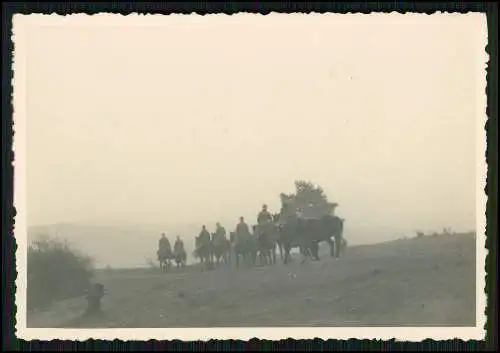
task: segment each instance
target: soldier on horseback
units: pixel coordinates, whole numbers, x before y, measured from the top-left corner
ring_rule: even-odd
[[[171,247],[170,243],[168,239],[167,237],[166,239],[165,233],[162,233],[159,242],[159,249],[161,250],[166,249],[170,249]]]
[[[250,234],[249,228],[247,224],[245,223],[244,218],[245,217],[240,217],[240,222],[237,224],[236,229],[236,234],[237,238],[243,240],[247,239]]]
[[[210,234],[207,230],[205,225],[204,224],[198,238],[199,242],[200,245],[202,246],[209,243],[210,241]]]
[[[255,228],[258,239],[258,243],[260,256],[262,264],[267,263],[275,263],[275,247],[277,243],[277,235],[275,231],[273,221],[273,217],[267,208],[266,204],[262,205],[262,209],[257,216],[257,222],[258,224]]]
[[[267,205],[265,203],[262,207],[262,209],[259,213],[257,217],[257,223],[260,225],[268,222],[272,222],[272,216],[267,209]]]
[[[216,245],[221,243],[226,240],[226,231],[224,227],[218,222],[216,224],[216,230],[214,234],[214,238],[213,241]]]
[[[176,240],[174,244],[174,252],[175,254],[179,254],[183,252],[184,250],[184,244],[182,240],[180,239],[179,235],[177,235]]]
[[[251,235],[249,228],[244,219],[244,217],[240,217],[240,222],[237,224],[236,228],[235,253],[237,254],[236,259],[236,265],[238,268],[239,259],[239,255],[242,255],[246,261],[250,263],[255,264],[256,251],[257,252],[255,239]]]
[[[162,270],[166,270],[169,266],[169,262],[171,254],[171,245],[168,239],[165,235],[165,233],[162,233],[158,245],[158,249],[157,253],[159,262],[160,262],[160,266]]]
[[[200,259],[202,264],[208,265],[211,268],[212,260],[211,237],[209,232],[207,230],[204,224],[200,233],[198,237],[196,238],[195,243],[196,248],[195,251]],[[202,265],[202,270],[204,268]]]
[[[174,255],[177,266],[184,266],[185,264],[186,258],[186,254],[183,241],[180,239],[179,235],[177,235],[176,240],[174,244]]]
[[[217,264],[219,264],[221,260],[228,265],[229,258],[228,258],[230,250],[230,244],[226,237],[226,231],[224,227],[218,222],[216,224],[216,230],[213,234],[212,242],[213,248],[213,254],[215,258]]]

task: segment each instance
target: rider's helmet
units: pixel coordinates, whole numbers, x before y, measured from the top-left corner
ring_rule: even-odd
[[[263,204],[262,208],[263,210],[267,210],[267,205],[265,204]]]

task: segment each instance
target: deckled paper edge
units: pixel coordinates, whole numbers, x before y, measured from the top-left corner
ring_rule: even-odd
[[[14,204],[17,211],[14,234],[17,243],[16,258],[17,277],[16,282],[16,337],[26,340],[50,340],[54,339],[83,341],[88,339],[129,340],[172,339],[186,340],[237,339],[247,340],[254,338],[277,340],[288,338],[301,339],[315,338],[328,339],[393,339],[405,341],[420,341],[426,339],[442,340],[446,339],[481,340],[485,338],[486,306],[485,279],[485,262],[487,251],[485,247],[486,207],[487,196],[485,193],[487,166],[485,158],[486,144],[486,132],[484,127],[487,120],[486,111],[486,65],[488,56],[485,50],[487,42],[487,32],[486,15],[477,13],[462,14],[437,12],[431,15],[416,13],[401,14],[397,12],[364,14],[358,13],[341,14],[329,13],[291,14],[271,13],[267,15],[244,13],[230,15],[222,14],[198,15],[173,14],[169,15],[154,14],[142,15],[137,13],[126,15],[107,13],[94,14],[51,15],[39,14],[24,15],[16,14],[13,18],[13,70],[14,136],[13,141],[15,154],[14,169]],[[476,327],[342,327],[338,328],[304,327],[266,328],[262,327],[248,328],[173,328],[157,329],[145,328],[123,329],[72,329],[26,328],[26,266],[27,262],[26,187],[26,64],[27,57],[26,38],[30,26],[50,25],[93,26],[97,25],[156,26],[165,24],[167,19],[182,19],[183,15],[208,20],[215,16],[219,19],[226,18],[233,20],[265,16],[268,21],[271,16],[295,17],[300,16],[335,16],[340,19],[354,20],[362,16],[367,19],[395,17],[407,21],[409,17],[413,18],[425,16],[432,19],[437,16],[468,17],[479,23],[482,37],[480,43],[478,63],[484,76],[477,82],[479,98],[477,117],[476,177],[477,181],[476,200],[477,221],[476,266]]]

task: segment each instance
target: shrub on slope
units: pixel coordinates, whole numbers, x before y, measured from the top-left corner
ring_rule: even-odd
[[[45,237],[30,244],[28,248],[27,267],[27,305],[28,309],[40,308],[48,306],[55,300],[64,299],[82,295],[89,286],[93,271],[92,259],[70,247],[67,242],[52,238]]]

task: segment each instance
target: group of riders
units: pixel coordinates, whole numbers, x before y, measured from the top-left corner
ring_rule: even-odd
[[[230,231],[229,240],[225,228],[217,221],[215,232],[211,234],[204,225],[195,240],[195,249],[194,254],[202,264],[212,266],[221,262],[228,264],[231,262],[231,255],[236,255],[236,266],[238,266],[240,259],[255,264],[258,254],[263,264],[276,263],[276,249],[278,249],[281,256],[285,263],[289,260],[289,252],[291,248],[298,247],[303,255],[313,258],[318,258],[317,251],[317,244],[323,240],[330,243],[332,256],[334,256],[330,236],[335,235],[335,242],[338,243],[342,236],[342,231],[340,227],[340,238],[336,235],[328,233],[327,237],[308,240],[310,238],[299,235],[297,224],[302,219],[299,209],[286,219],[284,224],[293,225],[293,232],[283,232],[283,227],[279,228],[276,224],[278,215],[272,215],[268,210],[267,205],[264,204],[257,216],[257,225],[252,227],[253,233],[243,217],[240,217],[234,233]],[[158,257],[160,262],[168,266],[170,260],[174,260],[178,266],[185,266],[186,260],[186,253],[183,242],[178,235],[172,252],[168,239],[162,234],[159,244]],[[338,247],[336,243],[337,258],[339,254]],[[312,231],[303,227],[308,232]]]
[[[187,255],[184,247],[184,243],[177,234],[177,236],[174,244],[173,251],[169,240],[163,232],[162,234],[159,243],[157,255],[162,269],[166,269],[170,267],[170,263],[173,259],[175,261],[178,267],[180,266],[184,267],[186,265]]]

